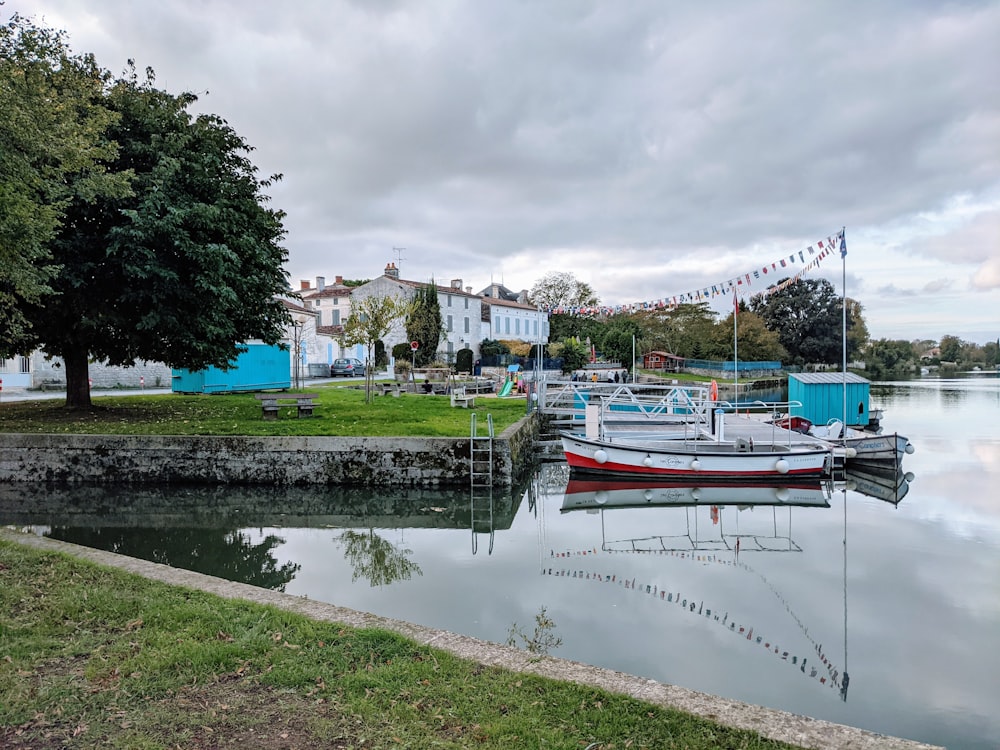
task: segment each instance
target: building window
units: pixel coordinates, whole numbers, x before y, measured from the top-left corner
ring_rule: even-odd
[[[447,304],[448,307],[452,307],[452,295],[448,294],[447,296],[446,294]]]
[[[518,319],[515,319],[515,335],[516,335],[520,336],[521,332],[520,318],[516,318]]]
[[[30,359],[27,357],[20,357],[20,372],[23,374],[30,373]]]
[[[453,331],[453,319],[451,315],[447,315],[447,325],[446,329],[449,333]]]
[[[318,327],[322,325],[323,325],[322,320],[322,311],[317,311],[315,318],[315,325]]]
[[[467,297],[465,298],[464,299],[465,305],[465,309],[468,309],[469,307],[469,298]]]
[[[466,334],[470,333],[470,321],[468,317],[467,317],[465,318],[464,319],[464,331]]]
[[[505,317],[504,322],[505,333],[508,334],[510,333],[510,317]]]
[[[332,325],[340,325],[340,310],[332,310]]]

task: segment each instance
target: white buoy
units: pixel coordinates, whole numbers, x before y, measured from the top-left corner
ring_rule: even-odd
[[[653,496],[653,492],[651,490],[647,489],[646,489],[643,494],[644,499],[648,502],[652,501]]]
[[[845,450],[845,456],[848,458],[852,458],[856,457],[857,453],[857,449],[848,446]]]
[[[912,482],[914,480],[915,476],[912,472],[906,472],[904,475],[904,479],[908,482]]]
[[[700,470],[701,466],[700,462],[696,459],[691,462],[690,467],[692,470],[696,471]]]
[[[602,449],[598,449],[594,454],[594,459],[596,463],[600,464],[604,464],[608,459],[608,454]]]
[[[909,454],[913,454],[915,450],[915,448],[912,443],[907,442],[906,446],[905,447],[905,453]]]
[[[691,495],[694,501],[700,501],[701,492],[699,488],[696,487],[691,489]]]
[[[606,504],[608,497],[607,491],[603,490],[599,490],[595,492],[594,499],[597,504]]]
[[[779,487],[774,490],[775,496],[778,501],[783,502],[787,501],[790,495],[789,490],[783,487]]]
[[[788,462],[784,459],[779,459],[775,464],[775,470],[780,474],[786,474],[789,470],[789,466]]]
[[[647,454],[643,459],[642,464],[647,467],[651,467],[653,463],[651,456]]]

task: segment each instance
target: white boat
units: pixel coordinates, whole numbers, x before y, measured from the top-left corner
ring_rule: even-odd
[[[847,488],[894,505],[898,505],[908,493],[910,482],[915,478],[911,472],[904,472],[888,463],[881,466],[848,466],[844,474],[844,478]]]
[[[842,421],[834,419],[824,426],[812,425],[806,434],[828,441],[832,444],[840,445],[847,449],[847,465],[863,465],[867,463],[891,463],[897,467],[901,466],[903,455],[914,453],[914,447],[907,438],[897,433],[877,434],[843,427]]]
[[[830,492],[829,483],[814,478],[790,482],[775,482],[771,480],[738,480],[725,483],[700,484],[690,479],[680,480],[655,480],[625,478],[571,477],[566,488],[561,511],[667,506],[672,507],[709,505],[718,506],[735,505],[742,506],[796,506],[829,507]]]
[[[605,475],[655,478],[670,477],[696,477],[704,482],[752,477],[766,478],[821,477],[829,474],[832,468],[832,452],[829,447],[774,444],[741,440],[726,442],[709,439],[636,440],[603,438],[589,438],[563,431],[560,435],[567,462],[573,471]]]

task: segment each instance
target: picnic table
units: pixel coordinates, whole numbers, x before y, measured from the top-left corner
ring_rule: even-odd
[[[314,393],[255,393],[255,398],[261,402],[263,420],[278,420],[278,411],[280,406],[296,406],[298,418],[312,416],[314,405],[314,399],[318,398],[318,394]]]

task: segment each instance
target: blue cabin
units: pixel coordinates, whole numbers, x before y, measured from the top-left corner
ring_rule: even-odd
[[[246,351],[239,354],[233,367],[227,371],[211,366],[199,371],[172,369],[172,391],[179,393],[222,393],[276,389],[287,389],[291,387],[291,362],[289,349],[260,343],[248,343]]]
[[[830,372],[832,373],[789,373],[788,388],[788,401],[793,402],[801,402],[802,406],[790,408],[790,413],[794,416],[801,416],[818,425],[827,424],[831,419],[844,420],[844,396],[846,383],[847,426],[866,428],[870,420],[869,407],[870,381],[853,373]]]

